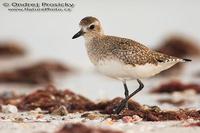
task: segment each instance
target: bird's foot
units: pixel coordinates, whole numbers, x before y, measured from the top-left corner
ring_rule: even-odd
[[[128,100],[126,98],[122,100],[120,104],[114,111],[115,114],[119,114],[123,109],[128,108]]]

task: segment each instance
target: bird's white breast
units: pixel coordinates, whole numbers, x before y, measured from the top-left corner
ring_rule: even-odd
[[[160,63],[157,65],[147,63],[144,65],[134,65],[136,66],[130,65],[124,64],[124,63],[117,60],[102,60],[101,62],[100,60],[96,66],[98,71],[110,77],[122,80],[128,80],[140,78],[145,78],[150,77],[154,75],[159,73],[160,72],[169,68],[178,62]]]

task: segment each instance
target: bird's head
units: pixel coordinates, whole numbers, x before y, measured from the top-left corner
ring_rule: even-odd
[[[90,17],[86,17],[81,20],[79,24],[80,28],[81,28],[80,31],[73,36],[72,39],[79,38],[77,37],[83,36],[87,39],[94,37],[94,36],[103,35],[103,30],[101,26],[100,22],[97,18],[89,16]]]

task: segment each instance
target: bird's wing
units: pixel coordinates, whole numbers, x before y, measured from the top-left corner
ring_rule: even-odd
[[[171,62],[180,62],[185,60],[172,56],[171,56],[154,51],[151,50],[145,46],[135,41],[129,39],[121,38],[117,38],[115,39],[114,39],[111,50],[112,52],[115,56],[126,64],[134,65],[138,64],[139,65],[143,65],[147,63],[154,64],[164,63]]]
[[[160,52],[152,51],[151,53],[151,57],[158,61],[160,63],[175,62],[180,62],[184,60],[173,56],[172,56],[161,53]]]
[[[148,63],[156,64],[154,63],[158,62],[153,58],[152,58],[151,54],[151,50],[145,46],[135,41],[127,39],[121,38],[117,38],[119,39],[114,39],[116,40],[111,42],[113,42],[111,50],[112,52],[115,56],[126,64],[135,65],[137,64],[142,65]]]

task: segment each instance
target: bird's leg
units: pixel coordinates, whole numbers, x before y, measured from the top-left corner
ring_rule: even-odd
[[[116,114],[118,114],[125,108],[126,104],[130,98],[134,96],[136,94],[143,89],[144,86],[142,82],[138,79],[137,78],[137,82],[139,83],[139,88],[136,90],[123,100],[122,100],[120,104],[115,111]]]
[[[128,88],[126,84],[126,81],[123,81],[124,91],[125,89],[124,96],[125,94],[125,99],[129,96],[129,92]],[[125,106],[125,108],[128,108],[128,101]]]

